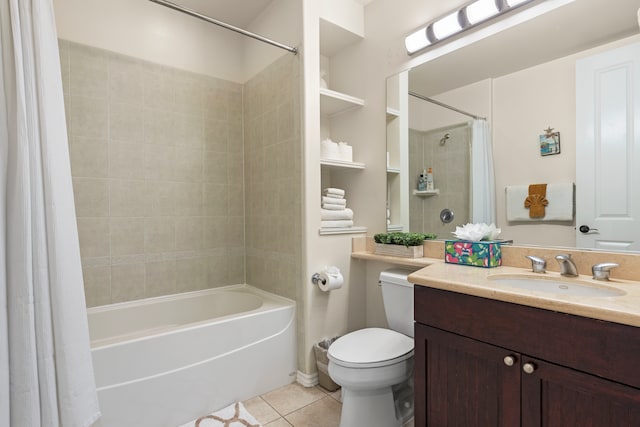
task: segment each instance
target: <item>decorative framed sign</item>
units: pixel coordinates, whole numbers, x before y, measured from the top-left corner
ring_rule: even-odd
[[[540,152],[541,156],[544,156],[558,154],[560,153],[560,132],[554,132],[552,127],[547,128],[549,129],[545,129],[545,134],[539,136]]]

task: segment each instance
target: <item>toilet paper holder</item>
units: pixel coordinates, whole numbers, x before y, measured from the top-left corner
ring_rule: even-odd
[[[314,285],[319,285],[320,283],[324,285],[325,283],[326,285],[326,280],[322,278],[320,274],[318,273],[314,273],[312,276],[311,280]]]

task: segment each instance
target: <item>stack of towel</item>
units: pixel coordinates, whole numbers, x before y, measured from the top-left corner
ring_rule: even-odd
[[[353,227],[353,211],[346,207],[345,191],[337,188],[325,188],[323,192],[321,207],[321,228],[338,228]]]

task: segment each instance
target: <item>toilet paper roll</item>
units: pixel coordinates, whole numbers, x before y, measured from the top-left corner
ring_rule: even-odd
[[[332,290],[341,288],[344,282],[344,278],[340,272],[330,271],[325,270],[319,273],[321,279],[318,284],[318,285],[321,290],[326,292]]]

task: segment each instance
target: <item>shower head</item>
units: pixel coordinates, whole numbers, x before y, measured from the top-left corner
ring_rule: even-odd
[[[440,140],[440,145],[445,145],[446,141],[450,138],[450,134],[448,133],[446,133]]]

